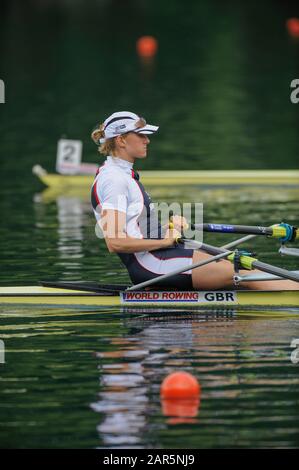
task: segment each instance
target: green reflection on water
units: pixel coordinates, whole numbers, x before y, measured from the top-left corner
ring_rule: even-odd
[[[10,308],[0,313],[0,320],[6,334],[6,363],[0,374],[0,408],[1,424],[0,437],[1,447],[95,447],[116,448],[120,447],[163,448],[264,447],[295,447],[299,436],[298,367],[290,362],[290,341],[299,330],[298,316],[251,316],[250,312],[240,318],[237,313],[197,314],[186,312],[159,315],[133,314],[121,314],[116,310],[87,311],[23,309]],[[187,417],[164,416],[159,394],[160,385],[164,377],[175,370],[185,370],[195,374],[201,385],[200,403],[197,414],[191,419]]]

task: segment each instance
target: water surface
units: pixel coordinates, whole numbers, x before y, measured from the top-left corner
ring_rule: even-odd
[[[196,314],[187,311],[162,315],[99,309],[92,311],[29,308],[23,309],[8,307],[0,311],[2,337],[7,347],[6,364],[1,366],[0,435],[1,447],[100,448],[183,448],[248,447],[297,447],[299,440],[298,364],[292,364],[290,342],[299,330],[299,317],[295,315],[269,313],[265,315],[248,313],[241,315],[233,311]],[[199,381],[201,386],[200,405],[175,403],[171,405],[161,402],[159,391],[162,380],[170,373],[177,370],[190,371]]]

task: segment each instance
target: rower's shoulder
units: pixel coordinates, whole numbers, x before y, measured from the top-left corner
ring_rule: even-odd
[[[121,169],[108,165],[102,167],[97,175],[94,183],[92,183],[96,185],[98,191],[110,192],[112,190],[116,192],[123,192],[128,190],[129,183],[129,179],[125,173]]]
[[[108,165],[102,168],[98,175],[98,179],[103,180],[123,181],[127,180],[128,175],[121,170],[121,169],[111,165],[112,166]]]
[[[102,180],[104,179],[123,178],[124,176],[123,172],[118,168],[115,166],[103,164],[98,170],[96,177],[97,180],[101,179]]]

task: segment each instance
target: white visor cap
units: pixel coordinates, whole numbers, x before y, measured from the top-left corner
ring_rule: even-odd
[[[129,132],[133,132],[143,134],[151,134],[157,131],[159,128],[158,126],[154,126],[146,123],[145,119],[140,117],[134,113],[124,111],[114,113],[107,118],[104,122],[104,131],[105,137],[100,139],[100,144],[104,143],[109,139]]]

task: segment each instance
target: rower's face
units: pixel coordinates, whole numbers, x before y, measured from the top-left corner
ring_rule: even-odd
[[[148,139],[147,135],[139,134],[132,132],[131,132],[127,134],[123,140],[125,144],[125,148],[124,148],[128,155],[132,158],[145,158],[147,155],[147,147],[150,142],[149,137]]]

